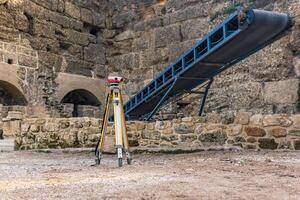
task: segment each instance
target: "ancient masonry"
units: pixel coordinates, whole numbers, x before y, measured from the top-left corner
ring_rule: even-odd
[[[270,115],[252,114],[248,112],[241,112],[234,118],[230,120],[225,120],[220,116],[213,114],[206,117],[187,117],[178,119],[146,123],[140,122],[132,122],[127,125],[130,145],[133,149],[141,151],[145,150],[150,151],[196,151],[211,148],[241,147],[248,149],[281,149],[300,150],[300,115],[292,115],[290,116],[282,114]],[[16,148],[21,149],[69,148],[72,147],[95,147],[99,138],[101,120],[94,118],[30,118],[21,120],[17,114],[11,115],[9,121],[4,122],[4,131],[8,134],[15,135]],[[114,131],[110,126],[105,139],[106,143],[106,151],[114,151]]]
[[[257,115],[286,114],[292,123],[287,126],[277,125],[287,136],[281,137],[270,136],[270,129],[258,126],[257,132],[263,132],[267,134],[253,138],[255,148],[259,147],[260,141],[271,140],[278,149],[284,137],[288,140],[291,148],[296,148],[298,144],[294,138],[297,134],[291,136],[290,129],[296,132],[297,127],[292,119],[300,109],[299,95],[300,59],[300,6],[298,0],[240,1],[232,1],[198,0],[144,0],[140,1],[116,0],[2,0],[0,4],[0,138],[3,129],[6,134],[11,135],[10,127],[22,127],[22,131],[14,133],[23,142],[17,144],[22,148],[48,147],[36,133],[46,138],[50,137],[48,129],[61,130],[60,121],[66,121],[71,124],[87,119],[85,118],[67,118],[72,117],[100,117],[106,89],[105,78],[109,73],[115,72],[127,79],[123,89],[127,98],[134,94],[160,71],[173,62],[182,53],[230,14],[238,3],[247,7],[264,9],[290,13],[294,18],[294,26],[289,35],[218,76],[212,86],[205,110],[207,117],[214,114],[225,120],[237,118],[239,112],[250,112]],[[199,97],[191,96],[171,106],[162,117],[166,119],[177,117],[194,117],[198,112]],[[143,138],[151,129],[146,128],[146,133],[137,132],[140,136],[139,147],[146,141],[147,145],[162,145],[163,135],[158,128],[150,139]],[[174,132],[167,144],[179,143],[190,136],[194,143],[203,143],[197,131],[192,133],[190,129],[187,135]],[[224,144],[239,143],[244,146],[251,146],[245,137],[246,142],[237,142],[226,133],[219,138],[226,138]],[[86,128],[84,124],[82,132],[89,130],[94,126],[94,131],[84,136],[78,132],[76,141],[87,140],[80,137],[92,137],[97,130],[96,125]],[[43,125],[33,125],[24,132],[24,124],[38,124],[40,119]],[[176,130],[176,119],[165,122]],[[64,147],[65,144],[60,145],[61,135],[58,139],[52,139],[58,143],[55,147]],[[188,123],[191,129],[195,128],[197,120],[193,118],[193,122]],[[243,124],[241,134],[247,134],[248,126]],[[34,132],[31,128],[36,126],[40,128],[47,127]],[[14,118],[22,118],[22,123],[15,122]],[[230,125],[223,125],[219,130],[227,129]],[[22,117],[14,117],[18,112],[22,112]],[[70,124],[65,130],[73,131]],[[207,129],[206,134],[215,130]],[[35,139],[30,138],[33,131]],[[152,138],[159,134],[158,140]],[[73,137],[67,133],[65,137]],[[140,127],[148,127],[148,124]]]

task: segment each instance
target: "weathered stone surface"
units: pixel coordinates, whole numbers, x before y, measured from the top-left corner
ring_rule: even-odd
[[[293,124],[292,123],[293,128],[300,129],[300,115],[298,114],[296,115],[294,115],[289,118],[292,120]]]
[[[73,3],[66,1],[65,4],[65,10],[66,14],[76,19],[80,19],[81,14],[80,13],[80,8],[73,4]]]
[[[294,149],[296,150],[300,150],[300,140],[296,140],[295,142],[294,140]]]
[[[227,135],[222,131],[220,130],[210,132],[201,134],[198,139],[205,145],[224,145],[227,139]]]
[[[246,142],[245,138],[240,136],[237,137],[233,140],[238,143],[241,143]]]
[[[295,57],[293,60],[294,68],[295,72],[298,77],[300,77],[300,58],[299,57]]]
[[[160,63],[165,63],[168,59],[168,55],[166,50],[164,49],[158,49],[154,50],[149,50],[142,52],[141,57],[141,67],[143,68],[147,68],[156,65]]]
[[[125,31],[115,37],[116,42],[117,41],[121,41],[125,40],[132,39],[135,37],[135,33],[131,30],[126,30],[128,31]]]
[[[158,47],[164,47],[173,42],[180,41],[181,39],[180,33],[180,29],[179,25],[173,25],[162,28],[158,28],[155,33],[155,46]]]
[[[205,32],[208,32],[206,24],[208,23],[208,19],[206,18],[197,18],[199,19],[194,19],[186,21],[182,23],[181,28],[183,39],[184,40],[188,40],[192,39],[201,38],[203,37]]]
[[[288,135],[292,136],[296,136],[300,137],[300,129],[292,129],[288,131]]]
[[[143,130],[141,134],[142,139],[148,139],[155,140],[159,140],[161,136],[161,135],[162,134],[157,131],[152,132],[145,130]]]
[[[277,137],[275,138],[281,137],[285,137],[287,134],[287,130],[284,128],[278,127],[274,127],[276,128],[272,128],[268,129],[268,133],[272,136]]]
[[[0,139],[1,139],[5,138],[3,136],[3,129],[0,129]]]
[[[181,123],[182,124],[174,125],[174,132],[178,134],[183,134],[194,133],[194,128],[191,124]]]
[[[236,113],[238,114],[236,115],[234,123],[238,124],[247,125],[249,123],[251,115],[251,113],[247,112],[238,112],[240,113]]]
[[[81,20],[90,24],[94,23],[93,22],[93,14],[91,10],[85,8],[81,8],[80,11],[81,16]],[[76,14],[78,14],[77,12]]]
[[[169,142],[178,140],[178,135],[162,135],[161,138],[161,140],[168,141]]]
[[[90,44],[90,45],[84,48],[84,58],[85,60],[99,64],[105,64],[106,62],[105,54],[105,50],[101,44]]]
[[[299,88],[299,80],[297,79],[292,79],[288,80],[275,82],[267,82],[265,83],[264,92],[265,99],[267,103],[291,103],[291,104],[296,102],[298,100],[298,96],[297,92]]]
[[[139,68],[139,63],[140,59],[139,55],[134,53],[129,53],[131,54],[127,54],[119,56],[112,57],[109,61],[110,66],[115,70],[118,71],[129,69],[135,69]]]
[[[262,137],[266,135],[266,131],[263,129],[259,127],[251,126],[246,126],[244,129],[244,130],[248,136],[258,137]]]
[[[258,140],[257,139],[253,137],[249,137],[249,139],[248,137],[246,141],[249,143],[254,143]]]
[[[289,119],[287,115],[267,115],[265,116],[264,116],[263,120],[263,124],[265,127],[272,126],[282,126],[287,127],[291,125],[292,125],[293,122]]]
[[[243,126],[242,128],[242,125],[229,125],[228,129],[226,129],[227,134],[230,136],[237,136],[237,135],[241,134]]]
[[[180,140],[183,142],[192,142],[196,140],[197,140],[197,135],[189,134],[185,135],[181,135],[180,137]]]
[[[258,126],[262,126],[263,122],[263,116],[260,114],[254,114],[256,115],[252,115],[250,118],[250,125]]]
[[[263,149],[277,149],[278,145],[278,143],[276,143],[274,139],[268,138],[259,138],[258,140],[259,144],[259,147]]]

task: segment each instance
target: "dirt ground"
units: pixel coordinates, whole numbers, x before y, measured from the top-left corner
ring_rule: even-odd
[[[58,151],[53,153],[29,152],[18,152],[0,153],[0,199],[110,199],[187,199],[296,199],[300,199],[300,152],[257,152],[241,151],[235,152],[225,151],[207,151],[198,153],[186,154],[134,154],[134,163],[130,166],[125,165],[118,169],[115,155],[105,155],[101,166],[93,167],[95,157],[90,153],[65,153]]]

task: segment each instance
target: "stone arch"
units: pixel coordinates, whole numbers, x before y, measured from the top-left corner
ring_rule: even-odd
[[[84,89],[77,89],[72,91],[71,91],[67,94],[64,97],[61,101],[61,103],[68,103],[82,105],[100,106],[101,104],[97,97],[89,91]]]
[[[18,70],[16,66],[3,63],[0,63],[0,104],[11,106],[9,105],[20,105],[24,106],[28,103],[25,96],[23,91],[19,83],[18,72]]]
[[[2,104],[5,106],[17,105],[21,105],[23,106],[27,105],[27,101],[25,97],[21,91],[15,86],[8,82],[0,80],[0,104]]]
[[[91,78],[78,75],[69,74],[63,73],[59,73],[55,83],[58,83],[57,93],[58,99],[65,107],[69,104],[73,105],[73,108],[68,109],[73,109],[72,113],[72,117],[76,117],[93,116],[93,115],[84,115],[78,113],[79,108],[86,107],[91,109],[98,110],[98,114],[94,114],[94,118],[95,117],[99,117],[102,103],[100,102],[104,102],[106,89],[106,84],[104,80]]]

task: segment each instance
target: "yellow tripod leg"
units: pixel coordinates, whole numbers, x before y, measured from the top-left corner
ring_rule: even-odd
[[[123,98],[124,97],[120,96],[121,107],[122,121],[122,131],[123,135],[124,149],[126,156],[127,160],[127,164],[129,164],[130,165],[132,161],[132,158],[130,154],[129,148],[129,144],[127,131],[126,126],[126,120],[124,110]],[[121,95],[121,92],[120,93]]]
[[[111,94],[108,94],[107,99],[106,105],[105,108],[104,115],[102,123],[101,135],[100,140],[97,146],[96,150],[96,154],[97,158],[96,163],[97,164],[99,165],[101,161],[103,149],[104,145],[105,135],[107,127],[109,112],[109,108],[111,100]]]
[[[114,116],[115,134],[116,144],[118,159],[118,166],[120,167],[122,166],[123,152],[123,142],[122,117],[122,112],[120,96],[120,92],[119,88],[114,88],[113,91],[113,98]]]

